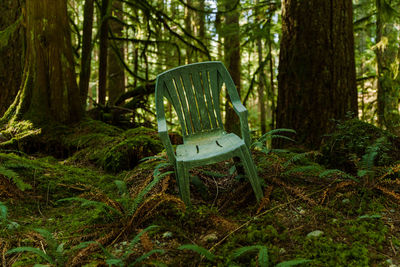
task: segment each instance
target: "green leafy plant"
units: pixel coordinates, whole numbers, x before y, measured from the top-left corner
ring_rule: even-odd
[[[93,241],[89,241],[81,244],[82,248],[90,244],[97,244],[101,249],[105,255],[107,259],[106,258],[106,263],[110,266],[116,266],[121,267],[130,266],[134,266],[137,264],[141,263],[152,255],[158,253],[163,254],[165,251],[161,249],[154,249],[140,256],[136,257],[132,263],[131,255],[134,253],[133,249],[136,244],[140,241],[140,237],[147,232],[159,227],[155,225],[151,225],[146,228],[139,233],[129,242],[128,246],[124,249],[124,253],[122,255],[118,256],[108,251],[104,246],[97,242]]]
[[[67,259],[64,248],[64,243],[58,243],[51,233],[46,230],[42,229],[35,229],[35,231],[41,235],[45,240],[47,244],[47,251],[45,252],[40,249],[33,247],[25,246],[27,247],[20,247],[14,248],[8,251],[7,254],[18,253],[22,253],[26,252],[35,254],[44,260],[48,263],[57,266],[65,266]],[[33,266],[45,266],[40,264],[36,264]]]
[[[231,254],[226,258],[233,260],[237,259],[245,254],[256,252],[258,251],[257,257],[257,261],[258,265],[256,266],[265,267],[273,266],[269,259],[268,250],[267,246],[261,245],[252,245],[250,246],[246,246],[233,250]],[[213,263],[217,257],[215,255],[205,248],[195,244],[186,244],[177,248],[180,250],[190,250],[195,252]],[[295,259],[279,263],[279,264],[275,266],[283,267],[288,267],[306,263],[312,261],[307,259]],[[237,266],[234,262],[230,261],[229,267]]]
[[[239,248],[233,251],[231,255],[232,259],[234,259],[238,258],[244,254],[246,254],[254,251],[258,251],[257,261],[259,266],[263,267],[267,267],[270,266],[268,253],[268,249],[266,246],[260,245],[253,245],[251,246],[247,246]]]
[[[32,188],[31,185],[28,184],[23,181],[16,172],[8,168],[7,168],[3,165],[4,166],[0,166],[0,175],[2,175],[6,177],[12,181],[21,191],[23,191],[27,189],[31,189]]]
[[[190,250],[195,252],[206,258],[207,260],[212,261],[215,259],[215,255],[213,254],[208,250],[200,246],[193,244],[186,244],[181,246],[177,248],[180,250]]]
[[[8,210],[6,205],[2,202],[0,202],[0,226],[4,226],[9,230],[15,229],[19,227],[19,224],[13,221],[8,220],[7,218],[8,214]]]
[[[170,171],[162,172],[160,169],[164,167],[169,166],[170,163],[162,162],[156,166],[153,173],[153,180],[148,184],[132,199],[128,191],[127,185],[124,181],[120,180],[113,181],[115,184],[119,192],[120,198],[115,201],[121,204],[118,208],[112,206],[113,201],[109,201],[105,202],[101,201],[89,200],[85,198],[78,197],[74,197],[58,200],[58,202],[70,201],[74,201],[81,202],[81,207],[87,207],[89,206],[94,207],[104,212],[111,219],[116,218],[130,218],[138,209],[141,203],[143,203],[145,197],[149,192],[155,186],[166,176],[174,172]]]
[[[287,150],[281,149],[273,149],[268,146],[267,147],[267,142],[272,140],[278,138],[294,142],[294,140],[293,139],[281,134],[282,133],[287,133],[296,134],[296,130],[290,129],[281,128],[279,129],[275,129],[268,132],[261,136],[261,137],[251,144],[250,148],[256,148],[260,149],[262,153],[268,154],[272,152],[287,152]]]

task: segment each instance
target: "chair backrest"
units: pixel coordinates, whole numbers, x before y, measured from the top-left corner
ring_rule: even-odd
[[[221,62],[201,62],[187,65],[175,68],[165,72],[157,76],[156,89],[156,110],[158,115],[161,111],[164,116],[164,111],[163,98],[166,97],[173,106],[178,116],[184,138],[195,134],[212,131],[217,129],[224,130],[221,118],[220,105],[220,93],[222,85],[224,82],[221,72],[226,70]]]

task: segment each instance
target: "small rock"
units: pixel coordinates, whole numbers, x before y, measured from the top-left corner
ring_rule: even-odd
[[[298,212],[299,212],[299,214],[303,215],[307,212],[305,210],[300,208]]]
[[[210,233],[212,234],[209,234],[203,237],[202,239],[203,241],[208,243],[213,242],[217,240],[218,240],[218,238],[216,234],[214,233]]]
[[[346,198],[347,199],[343,199],[342,202],[344,204],[346,204],[350,202],[350,200]]]
[[[314,231],[313,231],[307,234],[307,238],[314,237],[318,237],[324,234],[324,232],[320,230],[316,230]]]
[[[283,248],[280,248],[279,253],[280,254],[285,254],[286,252],[287,251]]]
[[[390,212],[393,213],[396,211],[394,209],[390,209]]]
[[[163,239],[164,238],[171,238],[173,235],[173,233],[169,231],[165,232],[162,234]]]

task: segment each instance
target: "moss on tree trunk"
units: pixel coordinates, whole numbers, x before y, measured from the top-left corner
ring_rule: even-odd
[[[26,2],[26,15],[25,19],[26,27],[26,35],[27,45],[25,65],[21,88],[14,102],[9,108],[1,120],[0,123],[11,123],[18,120],[28,119],[36,124],[48,123],[52,121],[62,123],[69,123],[79,121],[83,115],[83,111],[80,102],[79,90],[76,82],[67,9],[67,0],[54,1],[50,0],[31,0]]]

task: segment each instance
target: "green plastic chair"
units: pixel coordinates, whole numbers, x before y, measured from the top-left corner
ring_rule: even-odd
[[[240,157],[246,174],[249,179],[258,202],[262,198],[263,194],[257,172],[249,151],[250,139],[247,116],[247,109],[242,105],[234,83],[229,73],[221,62],[203,62],[181,66],[165,72],[157,76],[155,95],[159,137],[165,146],[169,161],[174,165],[180,195],[185,204],[190,206],[189,169],[204,165],[217,163],[235,157]],[[242,138],[232,133],[225,132],[220,113],[220,91],[224,82],[232,103],[232,105],[240,120]],[[169,139],[164,108],[164,96],[173,105],[179,120],[182,131],[183,145],[178,145],[175,153]]]

